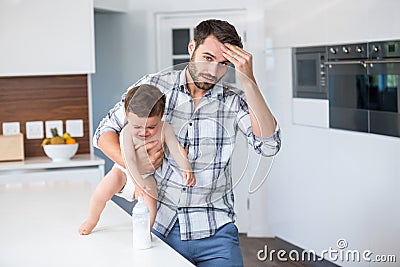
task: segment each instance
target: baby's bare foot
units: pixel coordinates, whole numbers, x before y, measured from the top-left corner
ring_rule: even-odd
[[[90,221],[86,220],[88,221],[83,222],[78,231],[80,235],[86,235],[90,234],[96,225],[98,223]]]

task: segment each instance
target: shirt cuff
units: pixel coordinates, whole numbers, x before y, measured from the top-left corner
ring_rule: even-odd
[[[276,155],[280,149],[281,145],[281,137],[280,128],[278,124],[277,124],[274,132],[271,136],[267,137],[258,137],[253,134],[254,144],[254,148],[256,152],[264,156],[270,157]]]

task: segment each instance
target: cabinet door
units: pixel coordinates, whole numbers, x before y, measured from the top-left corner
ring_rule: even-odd
[[[94,9],[103,12],[127,12],[128,10],[129,4],[128,0],[94,0]]]
[[[61,74],[81,74],[94,72],[94,39],[93,16],[93,2],[89,0],[60,0],[56,1],[50,0],[37,0],[35,1],[0,1],[0,34],[1,38],[0,47],[0,76],[15,76]]]

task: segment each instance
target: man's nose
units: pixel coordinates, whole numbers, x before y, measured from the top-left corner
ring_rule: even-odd
[[[211,63],[209,63],[208,68],[208,73],[213,76],[217,76],[216,73],[217,75],[218,69],[218,65],[220,64],[213,62]]]

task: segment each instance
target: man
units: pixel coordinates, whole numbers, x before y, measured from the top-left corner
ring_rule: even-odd
[[[243,266],[242,256],[239,244],[237,229],[234,224],[234,214],[232,186],[231,158],[238,129],[245,134],[249,143],[257,153],[267,156],[275,155],[280,147],[280,132],[275,119],[265,102],[255,81],[252,68],[252,55],[243,49],[243,45],[234,27],[227,22],[218,20],[205,20],[196,27],[194,37],[189,44],[190,64],[182,71],[171,71],[145,76],[133,86],[145,83],[158,87],[167,97],[164,119],[172,126],[178,139],[188,152],[188,156],[198,183],[193,187],[185,187],[179,170],[167,151],[163,159],[161,144],[147,144],[138,155],[142,173],[148,173],[152,165],[159,167],[154,174],[159,192],[156,222],[152,232],[159,237],[197,266]],[[112,109],[99,125],[94,138],[94,144],[119,165],[123,165],[118,140],[118,134],[125,123],[122,100]],[[244,93],[222,82],[221,78],[225,75],[229,64],[233,64]],[[116,170],[114,175],[124,175]],[[147,150],[150,160],[146,159]]]

